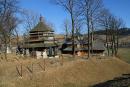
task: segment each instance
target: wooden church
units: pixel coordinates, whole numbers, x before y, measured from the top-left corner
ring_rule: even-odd
[[[51,57],[57,55],[57,49],[58,51],[57,47],[58,49],[57,41],[55,39],[54,34],[54,30],[46,24],[44,20],[43,21],[43,17],[40,17],[40,21],[39,22],[29,33],[29,37],[25,42],[24,46],[23,46],[25,50],[26,55],[27,53],[31,56],[38,58]]]

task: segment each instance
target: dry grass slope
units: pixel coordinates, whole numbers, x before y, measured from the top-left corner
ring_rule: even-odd
[[[101,59],[94,58],[86,60],[81,59],[77,59],[73,61],[66,61],[63,66],[59,66],[61,65],[57,63],[57,65],[53,64],[52,66],[48,64],[50,60],[46,60],[48,61],[46,68],[47,67],[46,71],[42,71],[39,69],[35,69],[38,67],[34,67],[34,71],[33,75],[29,76],[31,75],[25,70],[27,69],[23,69],[24,73],[23,77],[21,78],[18,77],[15,67],[19,62],[15,60],[11,60],[7,62],[6,62],[2,60],[0,64],[0,87],[87,87],[97,83],[102,82],[113,79],[115,77],[117,77],[125,73],[130,73],[130,65],[122,61],[117,58],[111,58]],[[40,60],[29,59],[23,60],[24,59],[19,59],[20,62],[25,66],[30,64],[33,62],[39,62]],[[30,78],[31,76],[31,80]]]
[[[128,62],[126,63],[130,63],[130,48],[120,48],[118,52],[118,57],[122,60]]]

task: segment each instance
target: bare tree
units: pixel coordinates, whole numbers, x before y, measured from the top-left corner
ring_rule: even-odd
[[[86,21],[87,28],[88,32],[87,31],[88,35],[88,59],[90,56],[90,46],[92,51],[93,49],[92,50],[93,44],[93,38],[94,26],[95,26],[97,22],[95,21],[97,20],[99,16],[97,16],[102,8],[103,4],[102,6],[102,0],[83,0],[82,2],[81,0],[81,5],[83,9],[83,14],[85,18],[84,18]]]
[[[1,36],[0,34],[1,38],[1,39],[4,45],[4,49],[5,59],[7,59],[7,52],[6,54],[8,44],[10,43],[10,38],[14,29],[17,27],[17,19],[15,14],[17,13],[19,8],[18,9],[17,3],[18,5],[18,1],[16,0],[1,0],[0,3],[0,26]]]
[[[30,30],[34,28],[38,23],[40,16],[40,15],[35,13],[32,11],[24,9],[22,12],[23,16],[22,14],[23,20],[23,24],[25,29],[25,33],[28,34]]]
[[[101,25],[104,29],[105,27],[106,33],[106,44],[108,57],[110,54],[110,48],[112,52],[112,56],[116,55],[114,56],[116,56],[118,51],[119,37],[119,29],[123,27],[124,25],[123,20],[121,20],[121,19],[114,16],[108,11],[110,10],[104,9],[103,9],[100,16],[102,17],[99,19],[100,26]]]
[[[119,35],[119,30],[125,26],[125,25],[124,21],[120,18],[117,18],[117,20],[115,24],[116,24],[116,28],[115,26],[116,32],[116,38],[115,43],[116,41],[115,46],[116,44],[115,51],[115,56],[117,56],[119,45],[119,39],[120,33]]]
[[[109,44],[110,38],[109,40],[110,37],[109,36],[110,32],[109,34],[109,26],[111,15],[111,14],[108,9],[102,9],[101,13],[100,14],[101,18],[100,16],[100,20],[99,18],[98,21],[102,28],[104,28],[106,31],[106,43],[107,51],[108,57],[110,53]]]
[[[23,36],[23,40],[24,38],[23,43],[23,44],[27,43],[28,45],[29,43],[28,39],[29,41],[29,34],[30,30],[34,28],[38,23],[39,21],[40,15],[37,14],[32,11],[24,9],[22,11],[22,15],[23,21],[22,19],[23,23],[22,22],[24,30]]]
[[[83,19],[82,18],[78,18],[75,22],[75,32],[76,36],[75,34],[76,39],[80,41],[81,40],[83,40],[83,34],[82,36],[83,31],[83,27],[84,23],[83,25]],[[83,44],[82,43],[82,45],[83,45]]]
[[[119,39],[119,29],[123,27],[124,25],[123,20],[120,18],[118,18],[114,16],[111,18],[111,26],[110,24],[111,29],[110,27],[111,31],[112,43],[112,56],[117,56],[118,49]]]
[[[16,40],[14,44],[17,46],[19,45],[20,41],[20,36],[19,32],[20,34],[19,29],[18,27],[14,29],[13,32],[12,37],[14,37]],[[14,38],[12,38],[12,39],[13,39]]]
[[[70,21],[66,19],[63,24],[65,33],[65,36],[67,39],[70,34],[71,36],[71,30],[70,32],[71,27],[69,22]]]
[[[72,30],[71,28],[72,36],[72,47],[73,57],[75,57],[75,42],[74,44],[75,40],[75,34],[74,36],[75,32],[75,20],[80,14],[78,11],[77,4],[79,0],[55,0],[55,3],[61,6],[70,14],[71,22]]]

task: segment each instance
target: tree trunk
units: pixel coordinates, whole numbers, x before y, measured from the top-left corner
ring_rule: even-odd
[[[92,18],[91,16],[91,52],[93,55],[93,47],[94,35],[94,28]]]
[[[116,44],[116,50],[115,55],[117,56],[119,45],[119,34],[118,27],[116,33],[117,33]]]
[[[74,32],[75,34],[74,29],[74,19],[71,13],[71,17],[72,27],[72,48],[73,58],[75,58],[75,37]]]
[[[109,40],[108,42],[109,35],[108,34],[108,29],[106,27],[106,41],[107,53],[108,57],[110,55],[109,48],[109,42],[108,44]]]
[[[88,58],[90,58],[90,27],[89,22],[89,18],[88,16],[87,21],[88,33]]]
[[[7,59],[7,43],[5,41],[4,45],[5,43],[4,55],[6,61]]]
[[[111,34],[111,39],[112,41],[111,40],[112,46],[112,56],[114,56],[114,36],[112,32],[111,31],[112,36]],[[112,31],[113,31],[113,30],[112,29]]]

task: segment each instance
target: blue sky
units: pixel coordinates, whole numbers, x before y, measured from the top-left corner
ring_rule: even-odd
[[[20,3],[21,7],[32,11],[38,14],[41,14],[47,21],[48,22],[52,23],[54,26],[56,32],[59,33],[63,33],[62,24],[63,26],[63,21],[67,18],[68,18],[67,14],[63,8],[59,6],[55,5],[49,1],[54,1],[52,0],[20,0]],[[109,9],[115,16],[120,17],[123,19],[127,27],[130,27],[130,9],[129,11],[130,7],[130,0],[103,0],[104,2],[105,7]]]

